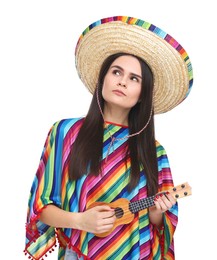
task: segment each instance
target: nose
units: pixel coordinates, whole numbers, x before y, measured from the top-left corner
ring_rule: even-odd
[[[122,79],[118,84],[118,86],[125,87],[126,89],[126,82]]]

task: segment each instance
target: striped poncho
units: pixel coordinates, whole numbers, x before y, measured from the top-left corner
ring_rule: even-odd
[[[102,162],[106,159],[106,163],[102,163],[102,173],[98,177],[86,174],[81,178],[75,181],[70,181],[68,175],[69,153],[83,122],[83,118],[75,118],[73,119],[66,119],[56,122],[51,128],[48,134],[44,147],[37,172],[33,182],[29,198],[26,228],[26,240],[25,253],[32,259],[41,259],[50,252],[52,252],[57,240],[59,244],[58,260],[63,260],[66,246],[72,247],[78,254],[82,255],[85,259],[102,260],[108,259],[112,260],[119,259],[135,260],[142,259],[153,259],[157,260],[162,259],[174,259],[174,248],[173,237],[177,222],[177,218],[178,208],[177,204],[164,214],[163,224],[163,230],[159,231],[156,227],[151,224],[149,220],[148,209],[142,210],[135,214],[135,217],[131,223],[117,226],[113,232],[104,238],[100,238],[91,233],[72,229],[65,229],[55,228],[42,223],[39,219],[41,211],[49,204],[53,204],[67,211],[76,212],[84,212],[88,206],[94,202],[101,201],[110,203],[120,198],[125,198],[133,202],[147,197],[146,176],[141,168],[139,185],[130,192],[128,192],[127,186],[129,178],[130,160],[125,161],[125,156],[128,143],[126,139],[119,139],[114,142],[112,149],[108,149],[111,140],[110,134],[117,138],[123,137],[129,135],[129,128],[114,124],[109,124],[110,135],[106,127],[104,131],[103,150]],[[173,182],[166,153],[163,147],[156,141],[156,148],[158,161],[159,177],[159,191],[167,190],[173,187]]]

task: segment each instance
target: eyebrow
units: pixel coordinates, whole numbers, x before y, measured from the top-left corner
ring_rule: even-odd
[[[121,67],[117,65],[114,65],[110,67],[112,68],[116,68],[122,70],[120,71],[124,71],[125,70]],[[141,76],[134,73],[131,73],[131,75],[139,78],[142,79],[142,77]]]

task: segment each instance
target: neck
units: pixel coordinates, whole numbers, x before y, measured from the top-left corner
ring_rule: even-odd
[[[124,125],[128,126],[128,117],[129,111],[127,110],[120,109],[109,107],[105,105],[104,108],[104,120],[107,121],[122,125]]]

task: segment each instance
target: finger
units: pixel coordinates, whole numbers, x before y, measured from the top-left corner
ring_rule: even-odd
[[[98,234],[110,231],[113,227],[113,225],[109,224],[111,225],[107,224],[109,225],[104,225],[97,228],[97,232],[95,233],[99,233]]]
[[[100,217],[103,219],[110,219],[114,218],[115,220],[115,212],[113,211],[102,211],[104,212],[100,212]]]
[[[174,198],[168,193],[164,194],[161,194],[160,196],[162,200],[165,204],[167,207],[167,208],[171,208],[176,202]]]
[[[160,197],[161,199],[159,202],[161,206],[163,212],[164,211],[168,210],[173,206],[173,202],[169,200],[170,199],[166,196],[162,194]]]
[[[113,216],[108,218],[103,218],[102,221],[102,225],[112,225],[113,226],[116,220],[117,219]]]
[[[98,211],[107,211],[114,212],[114,209],[107,205],[99,205],[101,206],[97,206],[94,208]]]
[[[115,214],[115,213],[114,209],[110,207],[107,205],[101,205],[103,206],[99,206],[95,207],[95,210],[99,212],[100,212],[100,218],[105,219],[113,217]]]
[[[97,233],[102,233],[110,230],[114,227],[115,219],[114,217],[110,217],[112,218],[101,219],[98,223],[97,229]]]
[[[156,208],[163,213],[164,212],[169,209],[167,208],[171,206],[169,204],[168,206],[164,200],[167,200],[167,203],[171,203],[165,198],[162,197],[165,197],[162,193],[158,195],[156,195],[155,200]]]
[[[176,199],[168,192],[166,192],[166,195],[165,195],[169,201],[172,201],[170,202],[174,205],[176,203]]]
[[[160,195],[156,195],[154,201],[156,209],[160,211],[161,209],[160,200],[161,200],[159,196]]]

